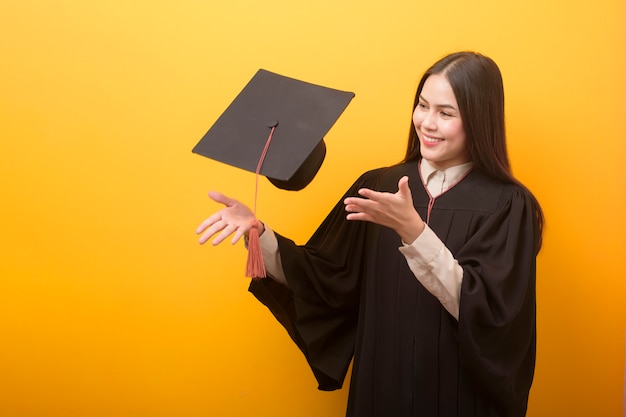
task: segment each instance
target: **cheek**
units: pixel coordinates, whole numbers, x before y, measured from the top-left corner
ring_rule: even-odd
[[[419,113],[417,109],[413,112],[413,123],[415,127],[419,127],[421,125],[423,118],[420,111]]]
[[[448,137],[457,139],[464,142],[465,138],[465,133],[461,122],[455,120],[445,125],[445,131]]]

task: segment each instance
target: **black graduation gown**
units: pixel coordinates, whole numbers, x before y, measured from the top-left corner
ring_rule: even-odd
[[[333,390],[341,387],[354,355],[347,415],[356,417],[423,416],[443,417],[524,416],[534,371],[536,334],[535,279],[537,228],[533,204],[525,191],[517,185],[497,182],[473,170],[457,184],[435,200],[431,210],[429,225],[450,250],[463,269],[459,319],[455,320],[413,275],[399,249],[401,240],[393,230],[367,222],[347,221],[342,198],[306,244],[301,247],[277,233],[282,263],[290,289],[270,279],[252,281],[250,291],[270,309],[303,352],[322,390]],[[419,175],[417,163],[408,163],[364,173],[345,195],[356,196],[359,188],[364,187],[396,193],[399,178],[408,174],[416,210],[426,220],[429,197]]]

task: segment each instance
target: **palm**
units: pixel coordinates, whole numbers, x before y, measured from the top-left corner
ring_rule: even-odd
[[[247,234],[256,223],[256,219],[253,212],[246,206],[238,201],[228,197],[220,193],[211,191],[209,194],[210,198],[226,206],[203,221],[197,228],[196,233],[201,235],[199,242],[202,244],[209,240],[212,236],[217,235],[211,243],[216,246],[229,236],[234,234],[231,243],[236,243],[242,236]]]

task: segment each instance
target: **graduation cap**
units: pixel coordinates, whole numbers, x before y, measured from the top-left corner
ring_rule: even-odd
[[[343,112],[355,94],[297,80],[260,69],[194,148],[193,152],[218,161],[253,172],[256,171],[271,133],[271,142],[266,150],[259,173],[268,178],[277,188],[296,191],[305,188],[316,175],[325,157],[326,149],[323,138]]]
[[[194,153],[256,173],[257,191],[259,174],[265,176],[278,188],[297,191],[304,188],[312,181],[322,164],[326,151],[323,138],[343,112],[354,96],[354,93],[329,88],[297,80],[260,69],[193,149]],[[255,278],[265,278],[265,269],[258,239],[258,223],[250,230],[248,244],[248,258],[246,275]],[[254,213],[256,217],[256,192],[255,191]]]

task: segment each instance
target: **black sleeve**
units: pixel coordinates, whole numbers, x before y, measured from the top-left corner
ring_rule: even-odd
[[[307,243],[303,247],[276,233],[283,268],[288,284],[288,288],[269,279],[252,281],[249,289],[259,301],[266,305],[275,317],[284,327],[304,354],[322,390],[332,390],[341,388],[354,352],[354,345],[357,321],[361,270],[366,246],[368,223],[347,221],[343,201],[344,197],[356,195],[359,188],[372,186],[377,171],[371,171],[358,179],[335,206]]]
[[[518,188],[513,188],[498,209],[457,254],[457,258],[464,271],[460,302],[459,332],[460,363],[475,379],[479,386],[503,411],[504,415],[509,415],[506,410],[520,410],[520,404],[526,403],[534,372],[536,341],[536,302],[535,291],[537,238],[538,234],[534,205],[526,193]]]

